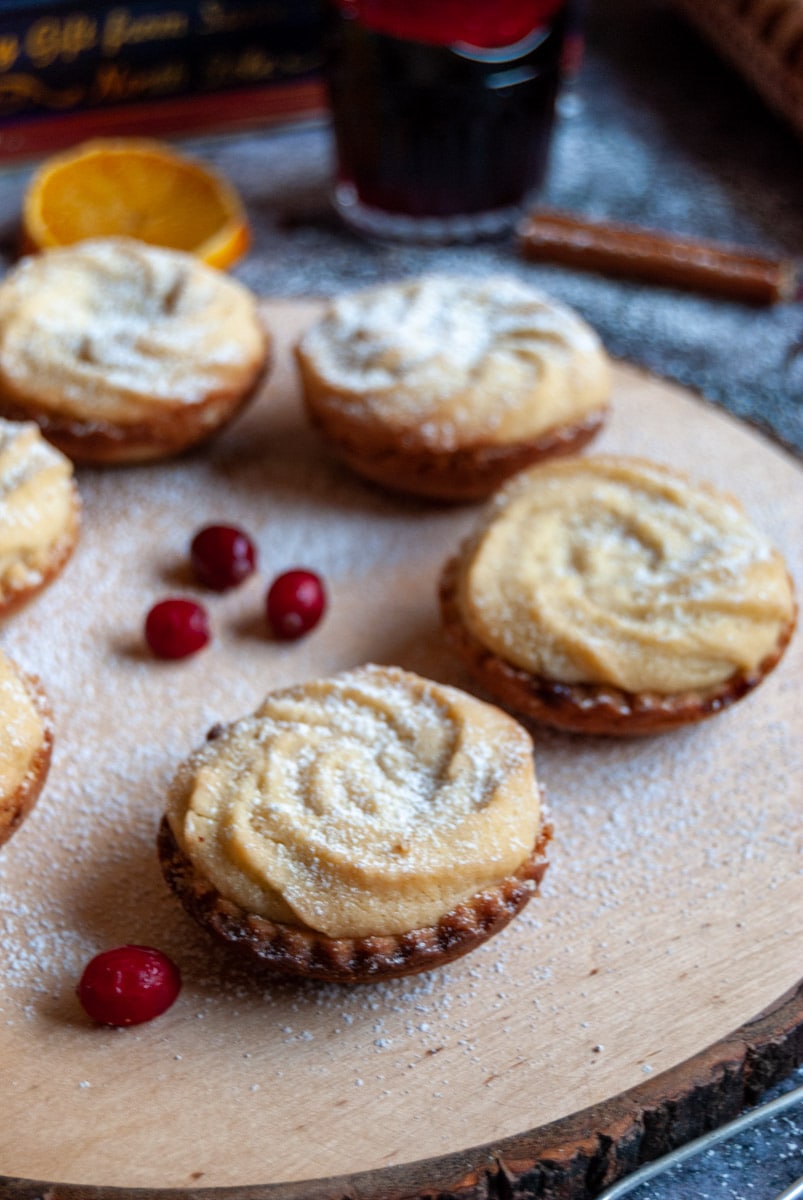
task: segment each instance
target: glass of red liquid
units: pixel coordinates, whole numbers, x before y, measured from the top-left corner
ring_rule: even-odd
[[[336,152],[335,206],[349,225],[374,235],[414,241],[470,240],[499,234],[510,228],[542,182],[553,121],[568,10],[567,0],[327,0],[327,65]]]

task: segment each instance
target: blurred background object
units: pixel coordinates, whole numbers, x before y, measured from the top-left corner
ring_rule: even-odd
[[[768,105],[792,124],[799,134],[803,135],[803,0],[672,0],[676,6],[759,93]]]
[[[0,7],[0,160],[42,154],[90,137],[112,134],[153,135],[201,132],[288,120],[322,112],[320,0],[150,0],[132,0],[127,4],[73,0],[5,0]]]
[[[494,4],[447,0],[327,0],[325,53],[336,150],[335,207],[346,222],[365,232],[413,241],[467,240],[510,230],[524,205],[536,195],[544,177],[564,56],[564,40],[570,9],[575,19],[580,13],[565,0],[495,0]]]

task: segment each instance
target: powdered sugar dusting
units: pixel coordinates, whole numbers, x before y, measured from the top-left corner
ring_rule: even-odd
[[[199,403],[211,394],[244,391],[252,383],[263,358],[263,334],[256,319],[253,297],[239,284],[187,255],[122,238],[95,239],[45,255],[23,259],[0,285],[0,370],[8,390],[23,404],[31,401],[37,412],[54,413],[63,419],[133,422],[159,409]]]
[[[56,712],[56,740],[51,778],[31,816],[0,853],[0,1043],[14,1081],[4,1109],[4,1170],[30,1177],[170,1186],[231,1185],[337,1174],[406,1161],[522,1131],[655,1075],[736,1027],[796,981],[803,880],[799,871],[800,637],[776,672],[751,698],[701,727],[629,744],[535,732],[535,755],[557,825],[543,894],[507,929],[465,958],[430,974],[357,989],[283,984],[244,971],[185,916],[160,877],[153,844],[173,770],[213,725],[251,713],[269,690],[370,662],[393,663],[458,687],[468,682],[442,644],[434,592],[441,565],[477,520],[473,509],[439,509],[384,497],[333,464],[304,424],[286,357],[266,398],[204,454],[163,466],[78,474],[86,506],[83,540],[63,576],[1,631],[3,650],[43,678]],[[751,435],[678,395],[661,399],[645,384],[617,390],[605,451],[645,453],[735,491],[803,579],[799,468]],[[157,945],[177,961],[185,980],[182,996],[159,1022],[122,1032],[93,1029],[82,1018],[72,989],[88,956],[128,941]],[[232,593],[213,595],[195,587],[184,569],[190,534],[213,519],[242,524],[259,543],[261,573]],[[310,638],[290,646],[267,640],[262,617],[263,592],[273,575],[294,565],[321,571],[330,589],[331,610]],[[151,602],[175,592],[201,598],[210,610],[215,641],[203,654],[179,664],[155,663],[144,651],[140,625]],[[87,1129],[103,1138],[103,1166],[88,1146]]]
[[[46,442],[35,423],[0,420],[0,593],[4,602],[14,598],[14,593],[37,586],[59,557],[63,543],[71,538],[71,531],[75,518],[75,501],[72,484],[72,466],[62,454]]]
[[[494,500],[489,521],[464,554],[460,597],[464,618],[481,642],[521,668],[563,683],[594,683],[666,695],[721,684],[738,670],[753,671],[774,652],[794,617],[794,597],[783,559],[732,498],[695,485],[685,476],[626,458],[593,457],[577,461],[557,461],[518,475]]]
[[[183,769],[169,796],[168,818],[179,845],[201,875],[244,910],[278,921],[295,920],[333,937],[363,937],[404,933],[429,926],[482,890],[500,883],[521,867],[538,839],[540,807],[529,738],[519,725],[463,693],[397,669],[369,665],[320,681],[271,693],[256,714],[219,731]]]
[[[401,384],[408,403],[417,403],[423,415],[434,397],[458,392],[479,375],[488,356],[530,358],[533,385],[545,370],[543,359],[566,362],[575,354],[598,354],[599,342],[593,331],[573,311],[511,276],[501,275],[479,281],[451,276],[428,276],[410,283],[382,287],[335,298],[319,326],[305,337],[304,348],[330,386],[368,395]]]

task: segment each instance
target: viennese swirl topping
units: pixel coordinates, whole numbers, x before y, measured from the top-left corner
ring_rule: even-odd
[[[462,618],[472,633],[499,657],[529,672],[567,683],[609,684],[632,692],[651,691],[666,694],[718,685],[740,670],[751,671],[773,652],[795,615],[792,588],[782,557],[752,524],[734,499],[697,485],[665,468],[642,461],[604,457],[561,461],[523,473],[497,496],[485,525],[463,552],[457,592]]]
[[[23,405],[29,399],[38,411],[79,420],[135,423],[166,407],[199,403],[211,394],[235,392],[251,382],[264,358],[265,336],[258,321],[253,297],[241,285],[189,255],[122,238],[90,240],[24,259],[0,284],[0,395]]]
[[[11,422],[0,419],[0,591],[10,592],[35,585],[48,566],[54,547],[71,529],[75,519],[75,499],[72,464],[63,454],[45,441],[36,425],[28,422]]]
[[[432,924],[461,902],[502,881],[526,860],[536,841],[541,819],[529,735],[506,714],[453,688],[441,686],[399,669],[370,666],[270,694],[256,714],[227,727],[182,767],[170,792],[167,817],[180,848],[220,893],[249,912],[337,937],[400,933]]]
[[[34,760],[41,748],[45,734],[45,723],[29,688],[12,663],[0,652],[0,798],[12,796],[24,782]]]
[[[331,303],[320,322],[305,335],[298,348],[302,368],[322,394],[318,401],[347,412],[350,419],[401,431],[437,449],[448,449],[467,439],[502,443],[536,435],[605,407],[610,387],[608,360],[595,332],[572,310],[511,277],[499,276],[478,280],[444,276],[429,276],[402,284],[391,285],[343,296]]]

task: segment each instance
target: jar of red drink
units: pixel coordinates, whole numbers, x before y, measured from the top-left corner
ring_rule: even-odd
[[[567,11],[566,0],[328,0],[328,74],[337,160],[334,202],[347,223],[377,235],[418,240],[459,240],[497,234],[509,228],[543,179],[559,81]]]

